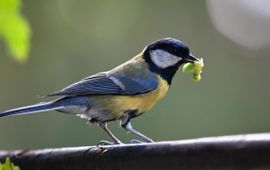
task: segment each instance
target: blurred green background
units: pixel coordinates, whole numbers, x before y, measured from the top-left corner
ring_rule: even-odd
[[[200,83],[192,81],[192,75],[178,72],[167,96],[161,101],[149,112],[133,120],[133,127],[157,141],[170,140],[176,140],[209,136],[264,132],[270,131],[270,93],[269,89],[270,85],[269,67],[270,57],[269,44],[252,48],[245,47],[245,43],[239,45],[216,29],[212,15],[216,14],[212,10],[211,1],[179,0],[164,1],[122,0],[115,1],[109,0],[102,1],[94,0],[49,0],[45,1],[37,0],[23,1],[23,14],[28,21],[32,30],[31,49],[28,61],[24,64],[20,64],[10,58],[4,41],[0,40],[0,110],[36,103],[44,100],[41,96],[64,87],[78,80],[96,72],[108,70],[122,63],[141,51],[149,43],[162,37],[175,37],[187,43],[194,55],[204,58],[206,66]],[[74,116],[70,116],[55,112],[47,112],[47,113],[0,119],[0,150],[10,149],[59,147],[70,146],[94,145],[103,139],[108,139],[101,129],[95,125],[87,125],[86,121]],[[135,137],[119,127],[118,122],[108,124],[113,132],[126,142]],[[240,33],[244,33],[248,37],[262,31],[255,29],[249,33],[238,29]],[[264,23],[260,27],[266,27],[270,20],[259,20]],[[241,15],[245,18],[249,16]]]

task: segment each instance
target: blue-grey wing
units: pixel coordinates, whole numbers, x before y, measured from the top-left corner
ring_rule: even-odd
[[[141,77],[137,77],[122,75],[114,75],[113,78],[117,80],[116,82],[120,81],[119,82],[119,84],[124,90],[124,94],[131,94],[133,95],[146,93],[152,91],[156,89],[158,85],[158,81],[156,77],[155,76]]]
[[[153,76],[149,76],[141,78],[139,76],[135,77],[130,77],[122,75],[118,75],[110,74],[106,72],[102,72],[85,78],[80,81],[69,86],[59,91],[54,92],[48,95],[51,96],[68,96],[91,95],[117,95],[115,94],[124,95],[128,95],[141,94],[149,92],[157,88],[158,84],[158,82],[157,78]]]

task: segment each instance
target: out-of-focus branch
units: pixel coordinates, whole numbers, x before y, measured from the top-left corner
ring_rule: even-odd
[[[188,140],[160,142],[149,144],[135,144],[116,146],[109,146],[102,149],[95,147],[85,147],[63,148],[19,151],[0,151],[0,159],[3,163],[4,157],[10,157],[15,164],[20,166],[22,170],[108,170],[186,170],[184,169],[192,170],[196,169],[215,170],[224,169],[243,170],[254,169],[258,170],[263,169],[270,169],[270,133],[264,134],[240,135],[233,136],[213,137]]]

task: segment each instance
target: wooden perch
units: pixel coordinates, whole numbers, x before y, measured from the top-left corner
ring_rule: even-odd
[[[15,164],[21,167],[21,170],[194,170],[198,169],[203,170],[247,170],[251,169],[262,170],[270,169],[270,132],[263,134],[239,135],[232,136],[214,137],[186,140],[151,143],[152,144],[132,144],[116,146],[107,146],[102,149],[95,147],[85,147],[63,148],[19,151],[0,151],[0,159],[2,163],[6,157],[10,157]]]

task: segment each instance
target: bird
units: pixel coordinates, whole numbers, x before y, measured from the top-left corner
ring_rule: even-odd
[[[57,111],[62,113],[75,115],[87,119],[89,123],[94,123],[101,127],[110,138],[112,142],[106,141],[101,141],[102,144],[124,144],[108,129],[108,123],[112,121],[119,121],[121,127],[138,137],[141,140],[133,140],[133,142],[143,142],[150,143],[155,141],[134,129],[131,124],[131,119],[141,115],[151,109],[160,99],[164,98],[168,91],[173,78],[179,67],[186,63],[193,63],[199,59],[192,55],[187,45],[183,42],[177,39],[168,37],[160,39],[153,42],[148,45],[138,54],[126,62],[108,71],[100,72],[82,79],[60,90],[48,94],[47,96],[56,98],[49,101],[8,110],[0,112],[0,117],[23,115],[51,111]]]

